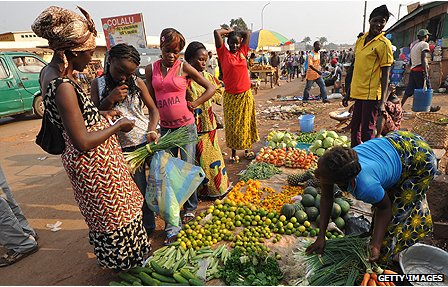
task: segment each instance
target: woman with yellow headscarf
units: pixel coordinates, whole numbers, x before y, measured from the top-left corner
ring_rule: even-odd
[[[32,25],[33,31],[39,36],[48,40],[50,48],[54,50],[54,55],[50,63],[41,72],[40,81],[46,112],[50,121],[61,132],[66,145],[61,154],[64,167],[71,181],[76,200],[89,228],[89,239],[100,266],[116,270],[125,270],[142,264],[144,256],[151,250],[143,227],[141,207],[144,199],[129,173],[116,136],[117,131],[129,132],[134,126],[134,122],[126,118],[121,118],[115,125],[110,125],[73,77],[73,71],[83,71],[92,58],[95,47],[96,31],[92,20],[86,11],[78,7],[85,17],[63,8],[52,6],[42,12]],[[115,111],[103,114],[108,117],[117,115]]]

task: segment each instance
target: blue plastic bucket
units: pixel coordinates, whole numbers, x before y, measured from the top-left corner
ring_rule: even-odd
[[[412,109],[415,112],[429,112],[431,107],[433,91],[432,89],[415,89],[414,91],[414,95]]]
[[[300,128],[301,132],[307,132],[305,133],[312,132],[313,132],[314,128],[314,122],[315,116],[310,114],[306,114],[298,117],[299,122],[300,124]]]

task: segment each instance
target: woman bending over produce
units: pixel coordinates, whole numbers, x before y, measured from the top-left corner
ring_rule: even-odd
[[[359,200],[372,204],[375,209],[373,223],[373,232],[370,244],[370,261],[380,261],[384,263],[390,263],[395,255],[402,250],[411,246],[426,236],[432,229],[432,220],[426,198],[426,193],[436,172],[436,158],[431,148],[420,136],[406,131],[396,131],[388,134],[384,137],[373,139],[352,148],[335,147],[324,154],[318,161],[318,167],[315,172],[316,178],[320,179],[322,192],[320,204],[321,209],[320,230],[316,241],[306,249],[308,254],[313,252],[322,253],[325,248],[325,232],[327,228],[333,203],[333,183],[351,193]]]

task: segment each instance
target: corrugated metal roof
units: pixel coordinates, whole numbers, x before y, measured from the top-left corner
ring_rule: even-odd
[[[396,23],[386,30],[386,34],[391,32],[409,20],[416,16],[422,12],[430,9],[447,3],[446,1],[433,1],[435,2],[431,2],[424,4],[410,13],[405,16],[396,22]]]

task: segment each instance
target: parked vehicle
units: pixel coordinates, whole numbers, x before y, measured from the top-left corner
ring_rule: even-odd
[[[39,74],[42,69],[47,63],[39,57],[31,53],[21,52],[0,52],[0,117],[21,115],[26,114],[33,114],[40,118],[43,116],[44,108],[39,82]]]
[[[141,59],[140,66],[137,68],[136,75],[144,80],[145,80],[145,70],[146,66],[155,62],[161,58],[161,53],[160,49],[149,48],[145,49],[138,48],[137,50],[138,50]]]

